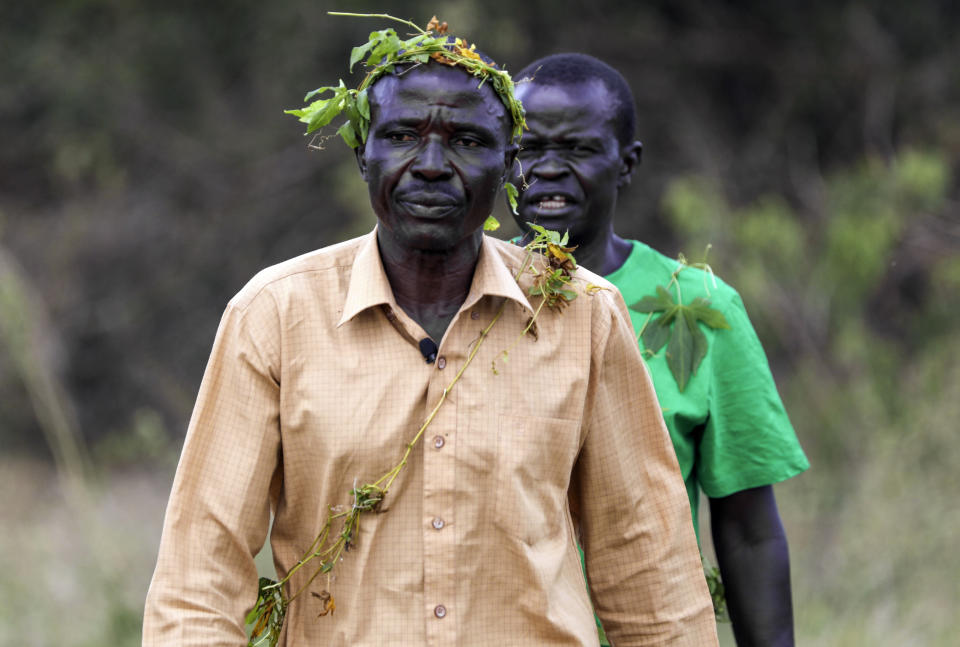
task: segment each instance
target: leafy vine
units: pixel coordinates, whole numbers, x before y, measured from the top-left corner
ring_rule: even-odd
[[[417,32],[405,40],[401,39],[392,27],[372,32],[367,42],[352,49],[350,60],[350,70],[365,58],[364,64],[369,70],[357,89],[348,88],[341,78],[337,86],[323,86],[307,93],[303,101],[314,100],[305,107],[285,111],[307,124],[306,134],[310,134],[327,125],[342,113],[348,118],[335,132],[353,149],[366,141],[370,123],[369,87],[385,74],[394,72],[396,66],[404,64],[422,65],[432,61],[451,66],[458,66],[479,79],[478,88],[488,82],[507,109],[512,125],[512,139],[518,142],[526,125],[523,106],[516,97],[514,83],[509,73],[496,67],[495,63],[486,61],[477,53],[475,44],[469,44],[461,38],[447,36],[448,27],[446,22],[440,23],[435,15],[424,29],[414,23],[386,14],[367,14],[336,12],[327,12],[331,15],[390,19],[413,28]],[[505,182],[505,189],[510,206],[516,214],[518,190],[509,182]],[[491,218],[485,228],[496,229],[496,220]],[[329,93],[333,95],[328,98],[318,98]]]

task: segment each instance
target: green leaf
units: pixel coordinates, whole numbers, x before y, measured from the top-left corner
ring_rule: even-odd
[[[710,306],[710,300],[702,297],[697,297],[688,305],[675,302],[666,287],[657,285],[655,295],[648,295],[628,307],[634,311],[648,314],[663,312],[660,317],[646,323],[640,335],[645,347],[650,353],[655,354],[669,341],[666,352],[668,365],[680,391],[684,390],[691,377],[695,374],[708,350],[708,340],[697,323],[701,322],[714,329],[730,329],[729,325],[722,312]]]
[[[361,45],[353,48],[351,52],[349,70],[352,71],[356,63],[358,63],[370,50],[374,46],[376,42],[372,40],[367,40],[369,41]]]
[[[488,216],[483,225],[483,231],[494,231],[499,229],[500,225],[499,221],[492,215]]]
[[[686,324],[685,317],[678,317],[672,331],[666,354],[667,363],[678,385],[679,389],[682,393],[691,375],[693,347],[693,342],[690,330]]]
[[[338,96],[328,100],[317,102],[320,106],[315,110],[307,121],[308,125],[307,132],[308,134],[325,126],[331,122],[341,111],[341,106]]]
[[[689,308],[683,308],[683,315],[684,323],[691,333],[692,343],[692,354],[690,364],[690,370],[691,376],[695,374],[702,360],[706,355],[708,343],[705,335],[697,324],[698,316]]]
[[[245,625],[253,624],[255,620],[259,614],[259,609],[263,603],[264,599],[262,595],[260,595],[257,600],[256,604],[254,606],[245,618]]]
[[[353,125],[352,121],[347,121],[341,125],[337,132],[351,148],[357,148],[359,144]]]
[[[656,288],[656,296],[650,295],[645,296],[638,302],[629,306],[632,310],[643,313],[649,313],[668,310],[676,305],[672,297],[666,289],[662,286],[658,285]]]
[[[516,186],[508,181],[504,183],[504,188],[511,211],[515,215],[519,215],[517,210],[518,204],[518,190]]]
[[[395,60],[397,52],[402,48],[402,44],[392,28],[388,28],[378,33],[385,35],[376,45],[373,49],[366,63],[369,67],[376,65],[385,59],[388,62]]]
[[[730,329],[730,326],[722,312],[710,306],[711,300],[701,297],[697,297],[693,301],[687,308],[696,314],[698,320],[715,329]]]
[[[526,223],[531,229],[544,236],[544,237],[548,237],[547,230],[543,227],[531,222]]]
[[[644,328],[641,336],[643,340],[645,348],[653,353],[657,353],[666,343],[670,336],[670,327],[669,323],[673,317],[661,316],[647,324]]]
[[[310,100],[313,97],[317,95],[322,94],[328,91],[336,91],[336,86],[323,86],[307,93],[304,98],[305,102]]]
[[[362,117],[368,120],[370,119],[370,110],[368,93],[366,88],[357,93],[356,98],[356,106],[359,113]]]

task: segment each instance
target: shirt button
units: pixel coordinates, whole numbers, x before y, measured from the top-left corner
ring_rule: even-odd
[[[437,605],[434,610],[434,613],[437,618],[442,618],[446,616],[447,611],[444,605]]]
[[[432,524],[433,528],[437,530],[441,530],[445,524],[444,520],[438,517],[433,519]]]
[[[438,435],[439,436],[435,436],[434,441],[434,445],[436,449],[439,449],[443,447],[445,443],[445,441],[443,437]]]
[[[440,370],[444,369],[446,365],[446,361],[445,357],[442,356],[437,359],[437,366]]]
[[[480,315],[480,313],[476,310],[471,312],[471,319],[475,320],[479,319]]]

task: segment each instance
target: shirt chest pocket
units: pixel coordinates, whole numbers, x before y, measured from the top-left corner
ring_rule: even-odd
[[[573,420],[501,414],[498,421],[496,501],[494,524],[508,534],[530,545],[549,540],[555,540],[565,525],[567,516],[567,493],[571,474],[579,448],[579,423]]]

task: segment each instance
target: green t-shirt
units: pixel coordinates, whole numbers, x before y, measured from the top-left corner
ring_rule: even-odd
[[[795,476],[809,467],[775,386],[765,354],[747,315],[740,296],[732,287],[696,268],[685,268],[678,277],[683,303],[689,303],[698,296],[709,298],[712,306],[723,313],[731,328],[715,330],[700,324],[708,342],[708,352],[681,393],[667,364],[664,347],[653,357],[644,354],[672,441],[689,497],[695,530],[699,541],[698,509],[701,489],[711,498],[727,496],[746,489],[773,484]],[[678,262],[637,241],[632,241],[633,249],[623,265],[605,278],[618,288],[628,306],[655,292],[657,284],[667,287]],[[633,326],[637,335],[649,315],[630,310]],[[601,645],[609,645],[597,619]],[[668,290],[676,299],[676,290],[672,287]]]
[[[698,269],[689,267],[681,271],[678,278],[684,304],[699,296],[710,298],[712,306],[723,313],[731,328],[714,330],[700,323],[708,342],[708,352],[682,393],[667,365],[664,348],[652,357],[645,356],[688,492],[695,527],[699,539],[698,510],[700,488],[710,498],[724,497],[746,489],[773,484],[795,476],[809,467],[778,393],[765,355],[738,293],[730,286]],[[628,306],[655,292],[657,285],[667,286],[678,262],[637,241],[632,241],[633,250],[623,265],[605,278],[617,286]],[[630,310],[634,330],[638,332],[649,315]],[[670,292],[676,299],[676,290],[671,287]]]
[[[714,330],[700,323],[708,343],[708,352],[682,393],[667,365],[664,347],[653,358],[644,354],[675,450],[690,502],[694,526],[699,541],[698,509],[701,489],[711,498],[727,496],[743,490],[777,483],[803,472],[809,465],[779,397],[765,354],[737,291],[716,277],[716,282],[702,270],[687,267],[678,276],[683,303],[689,303],[698,296],[709,298],[712,306],[724,314],[731,329]],[[637,241],[632,241],[633,249],[623,265],[605,278],[618,288],[628,306],[656,293],[656,285],[667,287],[678,262]],[[649,315],[629,310],[634,329],[637,335]],[[598,618],[597,623],[602,646],[608,644]],[[670,292],[676,299],[676,290],[671,287]]]

